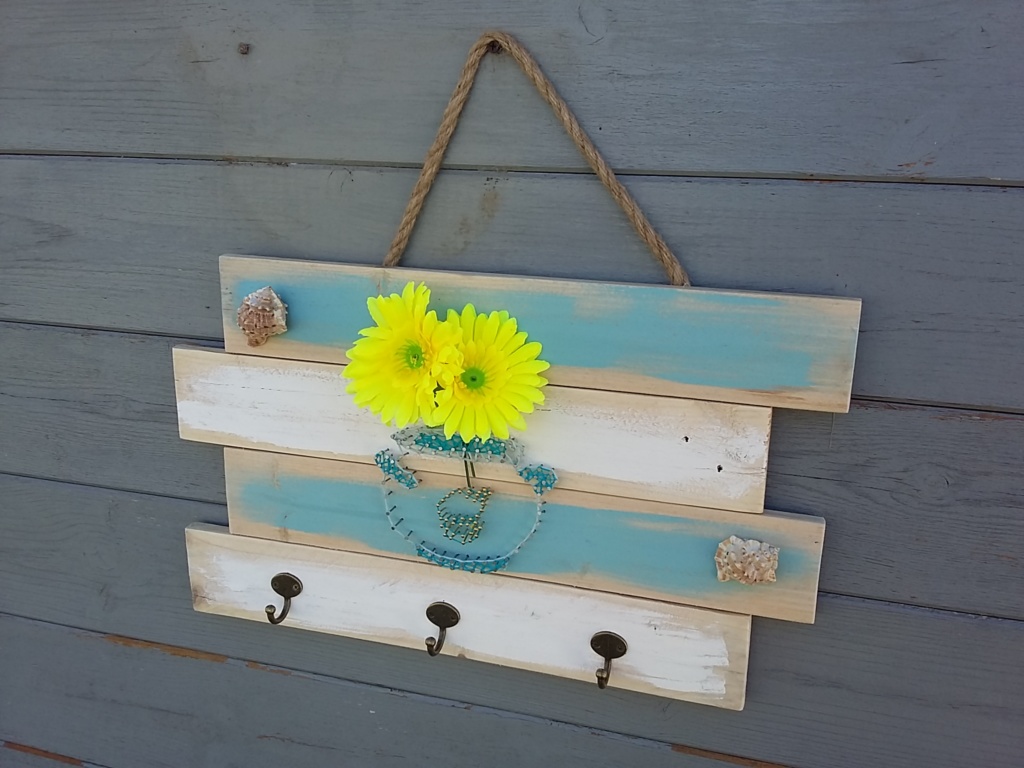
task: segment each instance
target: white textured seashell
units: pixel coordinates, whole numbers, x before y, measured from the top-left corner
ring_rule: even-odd
[[[237,324],[245,335],[249,346],[261,346],[272,336],[285,333],[287,329],[287,306],[274,291],[272,287],[268,285],[246,296],[237,312]]]
[[[749,585],[775,582],[778,563],[779,548],[754,539],[743,540],[734,535],[719,544],[715,557],[718,580],[723,582],[733,580]]]

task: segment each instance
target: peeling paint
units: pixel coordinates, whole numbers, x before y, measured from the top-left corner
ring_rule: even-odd
[[[269,666],[253,661],[246,661],[245,664],[247,668],[255,670],[262,671],[285,676],[292,676],[292,671],[282,668]]]
[[[172,656],[219,663],[224,663],[228,661],[228,656],[164,644],[115,635],[103,635],[106,641],[123,647],[136,648],[146,650],[155,650]]]
[[[789,768],[781,764],[753,759],[677,744],[672,744],[670,748],[673,752],[712,760],[729,765],[741,766],[743,768]]]
[[[9,750],[42,758],[58,763],[68,765],[84,767],[86,765],[81,760],[30,746],[7,741],[2,741],[0,745],[4,748]]]

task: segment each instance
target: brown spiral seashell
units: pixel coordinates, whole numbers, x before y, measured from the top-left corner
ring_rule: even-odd
[[[271,336],[285,333],[287,329],[287,306],[269,285],[252,292],[244,298],[237,312],[237,324],[246,336],[248,345],[253,347],[265,344]]]

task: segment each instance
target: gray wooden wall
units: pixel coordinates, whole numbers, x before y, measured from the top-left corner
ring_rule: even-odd
[[[1024,490],[1024,6],[1017,0],[838,0],[834,2],[654,0],[196,0],[1,0],[0,25],[0,766],[449,766],[886,767],[1020,766],[1024,760]],[[777,413],[767,497],[771,508],[824,515],[828,522],[818,621],[810,626],[755,619],[747,709],[734,713],[448,658],[192,612],[182,534],[187,523],[226,521],[221,452],[177,438],[170,355],[174,343],[219,343],[217,255],[227,252],[374,263],[385,251],[468,46],[490,25],[514,33],[531,48],[699,285],[863,297],[864,309],[852,410],[848,415]],[[508,57],[490,57],[406,261],[411,266],[651,282],[663,276]]]

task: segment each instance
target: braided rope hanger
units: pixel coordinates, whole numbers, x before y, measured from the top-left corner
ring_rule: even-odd
[[[398,264],[406,248],[426,198],[440,170],[442,162],[470,93],[482,59],[488,53],[509,53],[554,112],[563,127],[587,162],[621,208],[638,234],[664,269],[672,285],[687,287],[691,285],[689,277],[677,258],[651,224],[634,199],[617,178],[553,85],[527,50],[512,36],[499,31],[486,31],[472,46],[452,95],[445,109],[437,134],[426,156],[424,164],[407,204],[394,239],[383,262],[383,266],[392,267]]]

